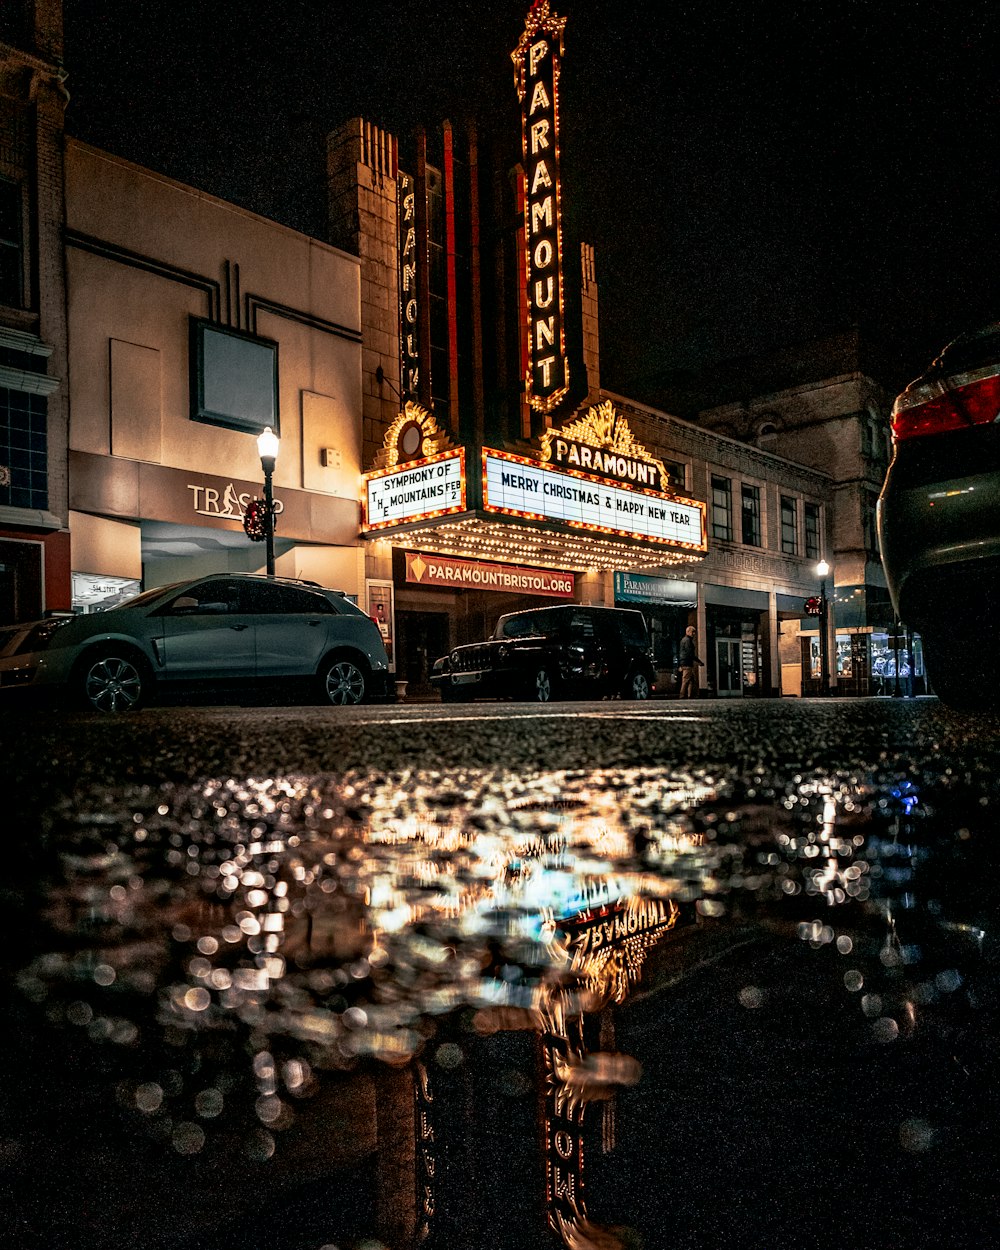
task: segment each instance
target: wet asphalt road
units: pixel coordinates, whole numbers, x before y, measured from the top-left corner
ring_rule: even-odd
[[[559,884],[564,914],[583,914],[589,903],[669,888],[698,919],[651,948],[627,996],[602,1015],[600,1048],[635,1057],[643,1078],[590,1112],[586,1212],[578,1250],[751,1247],[827,1250],[882,1244],[942,1250],[995,1246],[999,1026],[1000,717],[956,715],[933,699],[622,703],[405,705],[357,708],[159,707],[117,719],[31,710],[3,717],[0,734],[7,798],[3,899],[13,930],[3,958],[16,1024],[0,1054],[7,1077],[0,1100],[0,1190],[17,1250],[112,1250],[133,1240],[155,1250],[410,1250],[405,1218],[386,1212],[386,1148],[361,1147],[324,1171],[315,1162],[331,1150],[323,1120],[304,1108],[269,1163],[254,1155],[271,1122],[241,1134],[204,1113],[180,1110],[219,1044],[218,1024],[205,1042],[183,1001],[223,969],[208,959],[205,879],[228,820],[237,852],[248,845],[267,797],[279,798],[280,822],[336,847],[311,811],[327,803],[332,823],[365,830],[366,857],[339,861],[333,896],[363,901],[367,927],[391,924],[375,902],[390,877],[399,896],[425,900],[429,860],[442,872],[469,837],[485,839],[469,881],[493,872],[501,848],[507,921],[490,932],[490,956],[515,988],[534,972],[505,927],[511,915],[530,915],[531,838],[576,839],[573,888]],[[546,1233],[530,1032],[470,1033],[455,1017],[423,1016],[421,1054],[439,1083],[438,1168],[430,1246],[445,1250],[533,1250],[560,1244]],[[458,935],[451,910],[385,940],[395,979],[374,987],[400,1016],[369,1053],[414,1035],[406,995],[424,1012],[420,975],[455,948],[482,962],[481,929]],[[359,952],[304,894],[326,948],[321,960],[289,923],[282,1011],[291,1015],[319,969],[354,968]],[[246,1016],[245,1004],[231,1009],[232,1054],[295,1051],[295,1028]],[[335,1076],[351,1094],[335,1115],[345,1142],[367,1141],[366,1081],[385,1082],[347,1064]],[[138,976],[161,961],[172,969],[153,1018]],[[345,1000],[324,1004],[340,1039],[360,1039]],[[179,1108],[142,1117],[132,1104],[157,1088]],[[131,976],[142,991],[136,1010],[104,1001]],[[175,984],[192,952],[204,966],[180,1000]],[[390,1205],[404,1207],[415,1177],[403,1165]],[[460,838],[435,852],[425,836],[430,825]],[[656,840],[663,832],[694,845],[688,858]],[[169,992],[176,1001],[170,1026],[159,1030]],[[548,875],[570,862],[563,843]],[[137,1207],[134,1186],[158,1196]],[[143,906],[122,911],[131,890]]]
[[[203,778],[398,773],[414,770],[430,773],[473,768],[501,773],[627,767],[691,771],[737,779],[761,775],[776,779],[833,772],[910,775],[926,780],[976,778],[988,790],[1000,759],[1000,716],[955,714],[932,698],[891,700],[670,701],[555,704],[545,708],[519,703],[479,703],[450,708],[434,703],[353,708],[234,706],[156,707],[118,718],[35,710],[8,711],[0,724],[0,756],[5,762],[7,790],[19,812],[40,811],[54,796],[68,797],[92,787],[193,782]]]

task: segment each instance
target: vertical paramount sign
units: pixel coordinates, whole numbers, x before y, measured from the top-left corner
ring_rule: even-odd
[[[529,347],[526,386],[530,406],[541,412],[550,412],[568,391],[569,373],[565,350],[559,164],[559,126],[558,89],[565,20],[550,13],[549,0],[534,0],[517,48],[511,54],[515,67],[515,80],[522,109],[526,260]]]

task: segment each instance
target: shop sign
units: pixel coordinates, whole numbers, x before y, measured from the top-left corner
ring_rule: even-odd
[[[483,510],[538,520],[556,520],[578,529],[618,535],[696,552],[706,552],[704,504],[667,495],[614,486],[594,476],[564,471],[510,453],[483,449]]]
[[[400,172],[397,177],[397,192],[399,235],[398,247],[399,263],[400,337],[400,359],[403,392],[417,393],[419,379],[418,293],[415,197],[414,176]]]
[[[221,520],[243,521],[247,506],[255,497],[251,492],[238,490],[234,483],[230,482],[223,488],[193,483],[187,483],[187,488],[192,494],[192,510],[199,515]],[[283,502],[275,495],[273,502],[275,517],[285,510]]]
[[[444,587],[451,589],[474,589],[562,598],[573,598],[575,578],[572,573],[502,564],[484,563],[425,553],[406,552],[406,582],[420,585]]]
[[[547,431],[542,437],[542,460],[557,467],[584,472],[620,483],[662,492],[667,489],[669,475],[663,462],[650,454],[635,438],[625,418],[615,410],[612,401],[606,401],[589,409],[584,415],[556,430]]]
[[[565,347],[562,257],[558,90],[565,20],[550,12],[549,0],[536,0],[528,14],[518,46],[511,54],[515,67],[515,81],[522,112],[523,183],[525,208],[525,253],[529,337],[526,388],[529,404],[538,411],[549,413],[568,391],[569,373]]]
[[[614,572],[614,597],[616,602],[635,602],[693,608],[697,606],[697,583],[693,581],[649,576],[627,572]]]

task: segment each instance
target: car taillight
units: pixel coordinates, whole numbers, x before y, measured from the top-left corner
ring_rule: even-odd
[[[892,415],[892,428],[894,439],[899,440],[993,423],[1000,415],[1000,374],[996,365],[991,368],[931,381],[920,380],[913,384],[896,399]]]

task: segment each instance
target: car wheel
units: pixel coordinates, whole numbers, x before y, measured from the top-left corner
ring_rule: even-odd
[[[529,690],[529,697],[532,701],[543,702],[553,701],[554,695],[554,685],[549,670],[544,667],[538,667],[534,671]]]
[[[115,713],[139,709],[147,694],[150,681],[148,669],[142,660],[126,651],[106,650],[85,658],[78,668],[76,676],[76,692],[85,706],[97,711]]]
[[[319,676],[320,682],[320,692],[323,702],[337,705],[360,704],[364,700],[368,684],[366,673],[359,662],[340,656],[327,661],[321,669]]]
[[[623,691],[623,697],[629,700],[645,700],[649,698],[651,693],[650,683],[645,673],[640,670],[634,670],[630,676]]]

